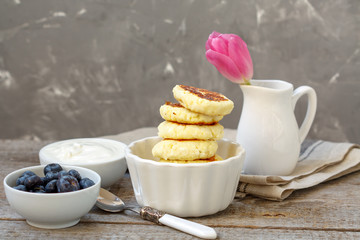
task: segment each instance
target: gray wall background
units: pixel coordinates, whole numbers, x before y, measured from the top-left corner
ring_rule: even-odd
[[[166,101],[173,99],[171,90],[175,84],[191,85],[221,92],[235,102],[235,110],[220,122],[227,128],[237,128],[242,106],[242,93],[238,86],[223,78],[205,58],[205,42],[212,31],[238,34],[247,42],[254,64],[254,79],[281,79],[293,83],[295,87],[302,85],[312,86],[318,93],[318,111],[309,137],[324,140],[360,142],[360,83],[360,2],[356,0],[337,1],[295,0],[216,1],[212,0],[140,0],[136,1],[104,0],[0,0],[0,139],[62,139],[78,137],[92,137],[123,132],[142,127],[156,126],[162,121],[158,108]],[[299,120],[303,117],[305,106],[303,100],[295,111]]]

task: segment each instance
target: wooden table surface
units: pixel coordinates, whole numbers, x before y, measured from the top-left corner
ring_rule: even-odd
[[[188,218],[193,221],[213,227],[218,232],[218,239],[360,239],[360,171],[341,178],[308,189],[296,191],[287,199],[282,202],[276,202],[248,196],[243,199],[235,199],[226,210],[213,215],[197,218]],[[144,220],[131,212],[121,213],[106,213],[95,207],[81,219],[80,223],[70,228],[55,230],[38,229],[27,224],[24,219],[11,208],[6,199],[3,183],[1,184],[0,213],[0,239],[98,239],[194,239],[194,237],[164,226],[159,226]],[[38,155],[39,149],[49,143],[49,141],[7,140],[0,140],[0,175],[2,183],[7,174],[20,168],[39,164]],[[128,173],[123,179],[111,187],[111,191],[119,196],[127,203],[135,204],[136,203]]]

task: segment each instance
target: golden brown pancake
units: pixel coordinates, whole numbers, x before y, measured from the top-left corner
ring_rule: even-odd
[[[223,126],[218,123],[211,125],[200,125],[186,124],[164,121],[158,127],[158,136],[165,138],[172,139],[189,139],[212,140],[220,140],[223,136]]]
[[[160,114],[164,120],[181,123],[190,124],[214,124],[220,121],[223,117],[224,116],[212,116],[206,115],[199,113],[194,112],[185,108],[179,103],[174,103],[166,102],[165,104],[160,107]]]
[[[153,156],[166,160],[186,160],[205,159],[209,158],[215,155],[216,151],[217,151],[218,145],[216,141],[208,140],[210,141],[196,140],[180,140],[164,139],[156,144],[153,148],[152,151]]]
[[[190,86],[182,85],[176,85],[173,89],[173,94],[175,99],[179,101],[181,105],[190,110],[199,113],[212,116],[223,116],[229,114],[232,110],[234,106],[233,102],[222,94],[204,89]]]
[[[162,159],[158,161],[160,162],[174,163],[181,164],[198,163],[207,163],[219,161],[223,160],[219,155],[215,154],[213,157],[206,159],[187,160],[166,160]]]

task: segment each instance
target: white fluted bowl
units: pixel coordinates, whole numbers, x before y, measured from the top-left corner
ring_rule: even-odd
[[[152,155],[152,147],[162,139],[158,137],[149,137],[132,143],[126,148],[125,153],[128,167],[130,174],[135,196],[139,205],[144,206],[148,206],[182,217],[196,217],[213,214],[227,208],[234,198],[241,172],[245,156],[245,151],[239,144],[228,140],[218,140],[219,147],[217,152],[224,160],[215,162],[205,163],[182,164],[158,162]]]
[[[81,217],[88,213],[94,205],[99,194],[101,179],[97,173],[89,169],[73,166],[66,166],[62,165],[62,168],[67,171],[71,169],[77,170],[83,178],[87,177],[94,181],[95,185],[81,190],[71,192],[59,193],[36,193],[21,191],[13,188],[16,184],[17,178],[23,173],[28,170],[32,171],[41,177],[44,176],[43,171],[45,166],[40,165],[38,166],[29,167],[17,170],[7,175],[3,181],[6,197],[10,205],[15,211],[26,219],[27,223],[38,228],[53,229],[70,227],[78,223]]]

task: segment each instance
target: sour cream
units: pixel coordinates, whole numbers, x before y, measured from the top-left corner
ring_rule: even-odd
[[[41,149],[40,153],[40,158],[51,159],[51,162],[54,162],[66,164],[87,164],[100,163],[112,161],[119,159],[124,157],[124,144],[117,141],[113,140],[98,138],[81,138],[77,139],[73,139],[56,142],[48,145]]]

